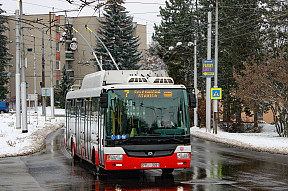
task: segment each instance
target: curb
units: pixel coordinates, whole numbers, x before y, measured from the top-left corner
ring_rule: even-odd
[[[238,141],[234,140],[235,139],[230,139],[218,137],[213,134],[209,134],[197,131],[190,131],[190,135],[194,137],[195,137],[209,141],[215,142],[218,143],[222,143],[228,145],[237,147],[241,148],[255,151],[260,152],[267,152],[273,154],[277,154],[288,155],[288,151],[280,150],[277,148],[265,148],[259,147]]]

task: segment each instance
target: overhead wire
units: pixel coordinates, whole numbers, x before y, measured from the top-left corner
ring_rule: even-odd
[[[221,6],[224,8],[243,8],[243,6],[237,5],[233,6]],[[149,3],[133,2],[125,2],[128,3],[133,3],[148,4],[160,4],[158,3]],[[243,28],[244,31],[246,29],[244,28],[250,25],[244,25],[242,26],[237,27],[239,28],[237,29]],[[201,26],[198,26],[199,29],[201,27],[208,24],[206,23],[201,23]],[[39,6],[43,6],[42,5],[37,4],[33,3],[30,3],[30,4]],[[254,25],[252,24],[258,21],[256,21],[252,22],[251,21],[251,25]],[[144,19],[149,22],[153,22],[154,21],[148,20]],[[60,1],[64,2],[64,0],[57,0]],[[18,0],[14,0],[12,1],[16,1]],[[234,37],[230,37],[228,38],[232,38]],[[220,18],[219,23],[221,20]],[[90,7],[90,5],[87,6]],[[46,6],[44,6],[44,7],[48,7]],[[27,4],[29,4],[28,2]],[[74,4],[76,4],[75,2]],[[251,5],[253,5],[252,3]],[[49,8],[51,8],[50,6]],[[143,14],[142,12],[141,14]],[[239,26],[239,22],[238,24]],[[78,15],[79,17],[79,14]],[[221,29],[221,26],[220,27]]]

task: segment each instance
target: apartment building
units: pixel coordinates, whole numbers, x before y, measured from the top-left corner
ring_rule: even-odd
[[[87,74],[98,71],[98,69],[93,60],[93,56],[88,44],[93,48],[96,44],[97,40],[95,36],[88,30],[84,26],[88,26],[92,31],[96,32],[99,27],[99,17],[94,16],[74,17],[70,17],[68,18],[63,15],[47,14],[43,14],[39,15],[24,15],[23,18],[24,47],[27,61],[26,64],[26,70],[27,94],[34,94],[34,89],[35,89],[39,99],[41,98],[41,86],[43,86],[43,80],[46,88],[51,88],[51,67],[53,72],[53,85],[55,89],[60,83],[62,76],[62,71],[64,64],[71,79],[73,79],[73,88],[78,88],[81,84],[83,77]],[[10,16],[8,24],[10,31],[7,31],[7,36],[11,42],[9,45],[9,52],[13,55],[13,59],[10,62],[9,73],[10,71],[9,91],[8,100],[13,103],[15,100],[15,85],[16,59],[16,39],[15,26],[16,28],[15,16]],[[139,51],[144,51],[146,48],[146,26],[135,23],[136,28],[134,36],[140,36],[139,47]],[[52,50],[50,43],[50,30],[51,28]],[[87,42],[81,37],[81,35],[85,38]],[[78,32],[72,29],[75,28]],[[34,60],[34,54],[35,56],[35,63]]]

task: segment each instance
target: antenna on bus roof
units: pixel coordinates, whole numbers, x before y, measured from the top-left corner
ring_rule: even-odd
[[[100,42],[103,46],[109,55],[112,60],[113,63],[117,70],[119,70],[119,68],[110,52],[106,46],[96,33],[95,33],[86,25],[85,24],[85,28],[89,30]]]
[[[78,33],[79,33],[79,34],[89,47],[91,49],[92,53],[96,60],[99,66],[101,72],[103,70],[102,65],[99,61],[94,51],[88,42],[79,31],[78,31],[73,27],[72,27],[75,32]]]

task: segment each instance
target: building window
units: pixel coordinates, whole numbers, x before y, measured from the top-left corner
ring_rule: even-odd
[[[60,43],[58,42],[56,42],[56,52],[60,52]]]
[[[56,70],[61,70],[61,66],[60,61],[56,61]]]
[[[56,88],[59,88],[60,86],[60,80],[56,80]]]
[[[59,28],[59,24],[56,24],[56,33],[60,33]]]

